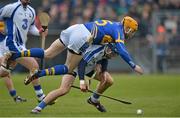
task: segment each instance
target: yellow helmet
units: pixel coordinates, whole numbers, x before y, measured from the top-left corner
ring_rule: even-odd
[[[138,25],[137,21],[132,18],[128,16],[125,16],[121,22],[124,26],[129,28],[134,31],[137,31],[138,29]]]

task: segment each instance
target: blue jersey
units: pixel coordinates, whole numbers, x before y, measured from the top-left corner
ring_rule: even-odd
[[[125,35],[124,37],[123,25],[121,23],[117,22],[113,22],[106,20],[98,20],[94,22],[91,22],[84,24],[87,29],[88,29],[91,33],[94,29],[96,33],[94,40],[93,39],[93,44],[100,45],[98,44],[111,43],[120,42],[124,43]]]
[[[119,54],[132,68],[135,68],[135,65],[130,56],[128,52],[125,47],[124,42],[125,38],[123,25],[119,22],[113,22],[106,20],[96,20],[98,21],[90,22],[84,24],[87,29],[92,33],[93,32],[95,34],[94,37],[92,44],[96,44],[96,45],[108,43],[115,43]]]

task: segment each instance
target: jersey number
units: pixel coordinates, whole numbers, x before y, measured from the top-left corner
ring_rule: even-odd
[[[100,26],[104,26],[108,23],[113,24],[111,21],[105,20],[101,20],[102,22],[95,21],[96,24]]]
[[[23,23],[22,27],[25,31],[27,29],[28,25],[28,20],[27,19],[23,19]]]

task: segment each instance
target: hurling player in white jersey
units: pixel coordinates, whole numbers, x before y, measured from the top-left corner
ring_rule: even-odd
[[[112,44],[108,44],[103,46],[101,45],[91,45],[87,50],[85,54],[83,54],[83,58],[79,64],[77,69],[75,69],[74,73],[67,74],[63,76],[61,84],[59,88],[50,92],[44,99],[43,102],[39,103],[39,105],[32,110],[31,113],[35,113],[36,114],[41,112],[41,110],[45,108],[47,104],[61,96],[65,95],[66,94],[70,91],[72,85],[75,79],[77,74],[75,73],[78,73],[80,81],[83,80],[85,75],[92,78],[97,80],[100,81],[97,88],[95,92],[102,93],[109,87],[113,84],[113,79],[109,73],[107,72],[108,60],[109,59],[110,59],[113,57],[118,56],[118,52],[114,45]],[[93,105],[94,106],[101,112],[106,112],[106,110],[103,105],[100,104],[99,100],[98,100],[100,96],[95,93],[93,93],[93,94],[87,101],[88,103]]]
[[[18,52],[26,49],[27,34],[29,33],[36,36],[45,35],[47,35],[47,30],[43,32],[42,29],[40,30],[37,29],[35,25],[35,16],[36,18],[35,10],[29,5],[30,1],[31,0],[18,0],[17,2],[9,4],[0,9],[0,19],[1,19],[5,22],[6,28],[6,36],[4,40],[0,42],[1,49],[0,51],[2,56],[0,57],[3,57],[3,54],[11,51],[12,52]],[[39,68],[37,61],[33,58],[30,57],[26,58],[20,58],[15,61],[11,66],[12,69],[16,64],[16,62],[26,67],[31,72],[35,71],[34,70]],[[40,84],[39,83],[38,79],[34,81],[33,80],[33,85],[38,101],[41,101],[45,96],[42,89]],[[5,69],[8,67],[4,67],[3,62],[1,65],[0,72],[0,76],[3,77],[9,78],[10,76],[10,70]],[[12,96],[15,96],[16,92],[17,91],[13,91],[9,94],[12,94]],[[11,86],[12,86],[12,84],[8,85]]]
[[[7,77],[3,77],[5,78],[3,79],[5,83],[10,95],[14,100],[16,102],[25,102],[26,100],[26,99],[21,97],[17,95],[17,92],[14,86],[12,79],[8,76],[5,76]],[[2,21],[0,21],[0,27],[1,25],[0,30],[0,42],[2,42],[5,38],[4,29],[5,25],[4,27],[4,22]],[[3,54],[1,50],[2,50],[2,46],[0,49],[0,65],[3,60],[4,59]],[[3,72],[4,71],[0,71],[0,74],[2,78]]]

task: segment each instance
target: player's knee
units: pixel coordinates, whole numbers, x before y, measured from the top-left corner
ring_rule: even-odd
[[[0,73],[0,78],[7,77],[9,76],[9,73]]]
[[[70,88],[61,88],[60,87],[58,96],[62,96],[67,94],[70,90]]]
[[[112,86],[114,82],[112,78],[108,78],[106,79],[106,83],[108,86]]]
[[[54,56],[53,52],[47,51],[45,51],[44,55],[45,53],[44,57],[47,59],[50,59],[54,57]]]
[[[69,89],[63,89],[62,91],[62,95],[64,95],[68,93],[69,91]]]
[[[73,70],[75,69],[70,68],[70,66],[66,64],[64,65],[67,67],[68,73],[73,73],[74,71]]]
[[[7,72],[0,68],[0,77],[8,77],[9,76],[9,72]]]
[[[39,66],[37,62],[34,62],[32,68],[30,68],[31,73],[32,72],[39,69]]]

